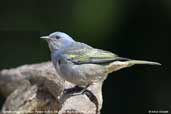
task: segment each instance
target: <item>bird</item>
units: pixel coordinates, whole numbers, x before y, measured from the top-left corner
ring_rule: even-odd
[[[111,52],[100,49],[95,48],[84,43],[79,42],[75,40],[70,36],[67,34],[63,32],[54,32],[46,36],[39,37],[46,40],[50,49],[51,55],[51,60],[56,70],[63,80],[67,81],[77,86],[82,87],[87,87],[93,84],[99,83],[104,81],[107,78],[108,74],[119,70],[125,68],[130,67],[137,64],[159,65],[161,65],[160,63],[156,62],[141,60],[135,60],[118,56],[118,55]]]

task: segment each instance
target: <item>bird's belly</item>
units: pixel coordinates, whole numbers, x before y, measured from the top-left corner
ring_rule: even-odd
[[[74,65],[63,64],[61,65],[60,66],[60,72],[63,78],[68,81],[77,85],[82,85],[84,86],[89,84],[96,83],[100,81],[102,81],[106,78],[107,72],[106,68],[103,66],[94,64],[90,64]]]

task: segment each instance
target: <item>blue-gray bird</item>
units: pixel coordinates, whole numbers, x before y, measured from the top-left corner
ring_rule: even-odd
[[[81,86],[85,87],[89,85],[104,81],[109,73],[119,70],[123,68],[129,67],[136,64],[142,64],[157,65],[161,65],[160,63],[147,61],[139,60],[134,60],[126,58],[119,57],[119,56],[113,53],[99,49],[94,48],[88,45],[74,40],[68,35],[62,32],[55,32],[47,36],[42,36],[41,38],[45,39],[48,43],[51,53],[51,58],[54,66],[56,70],[63,79],[76,85],[77,86]]]

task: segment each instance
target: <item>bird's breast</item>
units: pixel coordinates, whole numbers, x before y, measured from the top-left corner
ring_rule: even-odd
[[[58,73],[59,73],[60,69],[59,64],[60,60],[60,56],[54,53],[51,55],[51,59],[54,66]]]

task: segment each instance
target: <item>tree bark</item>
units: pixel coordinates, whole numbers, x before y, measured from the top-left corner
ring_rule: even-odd
[[[25,65],[15,68],[2,70],[0,73],[0,94],[7,98],[6,99],[1,110],[1,114],[95,114],[99,114],[102,107],[102,90],[101,92],[103,82],[100,82],[94,85],[91,85],[82,93],[81,94],[82,88],[77,88],[72,84],[68,82],[63,80],[57,73],[54,68],[51,62],[45,62],[43,63],[29,65]]]

